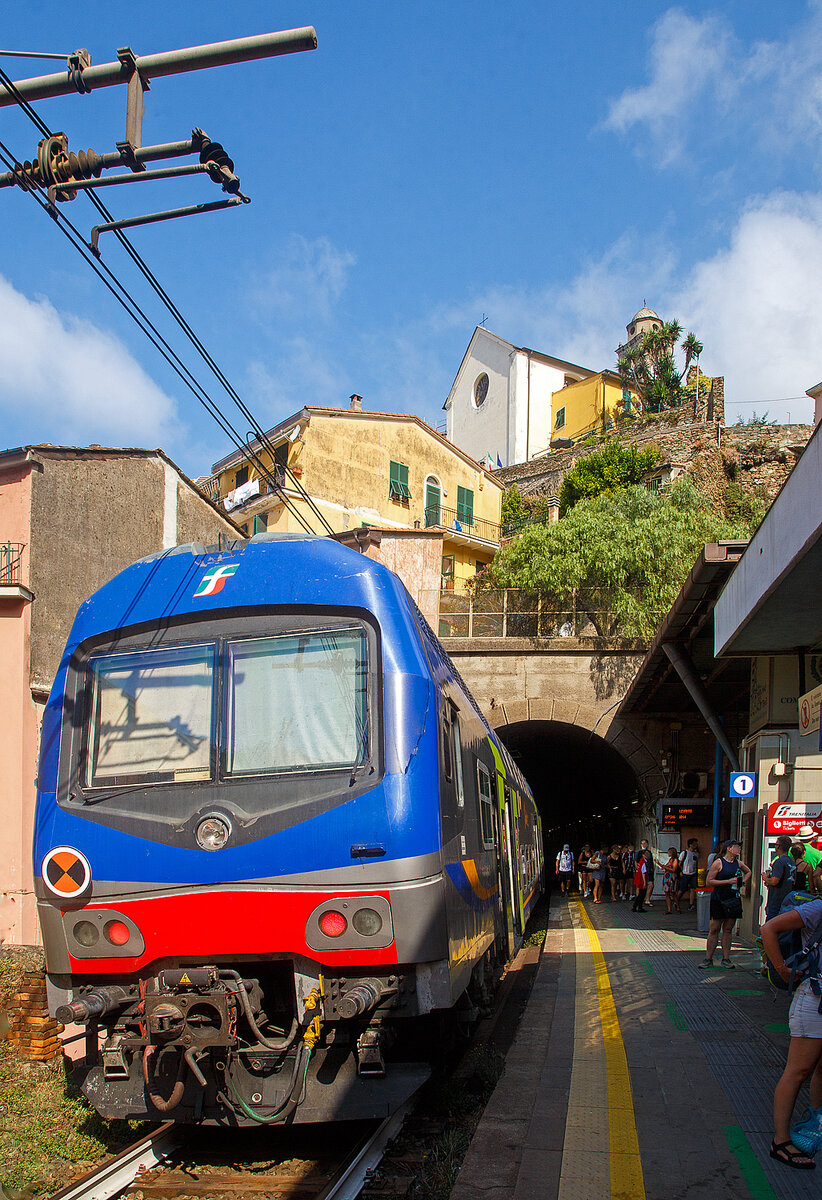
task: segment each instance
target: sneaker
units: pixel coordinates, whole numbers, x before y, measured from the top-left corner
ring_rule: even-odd
[[[735,964],[729,959],[722,958],[721,962],[721,966],[727,969],[735,969]]]
[[[706,957],[699,965],[698,963],[699,969],[708,969],[713,967],[713,963],[712,959]]]

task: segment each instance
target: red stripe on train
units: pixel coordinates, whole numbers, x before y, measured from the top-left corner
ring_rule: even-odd
[[[161,958],[207,960],[220,956],[298,954],[330,966],[393,964],[398,962],[395,942],[384,948],[343,949],[338,951],[316,950],[307,947],[305,935],[306,921],[315,908],[326,901],[361,896],[380,896],[391,902],[388,891],[326,892],[244,891],[187,892],[175,895],[85,905],[85,912],[101,908],[122,913],[133,921],[144,938],[146,951],[139,957],[77,958],[69,953],[72,973],[92,974],[108,972],[131,973]],[[72,908],[73,917],[82,910]]]

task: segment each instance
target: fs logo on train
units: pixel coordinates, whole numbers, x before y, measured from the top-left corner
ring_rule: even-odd
[[[193,594],[193,598],[200,598],[214,596],[222,590],[227,580],[235,574],[239,566],[238,562],[233,564],[227,564],[213,568],[204,575],[197,589]]]
[[[65,900],[75,899],[85,892],[91,881],[91,867],[86,857],[74,848],[62,846],[51,849],[44,858],[41,870],[42,877],[48,889],[56,896]]]

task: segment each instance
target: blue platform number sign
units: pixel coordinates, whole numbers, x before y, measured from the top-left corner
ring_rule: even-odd
[[[731,797],[744,799],[753,796],[756,790],[756,773],[752,772],[731,772],[730,777],[730,793]]]

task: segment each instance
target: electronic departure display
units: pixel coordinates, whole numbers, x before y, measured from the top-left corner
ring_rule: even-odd
[[[677,830],[684,826],[709,827],[712,823],[712,805],[705,804],[671,803],[673,804],[663,804],[662,823],[661,829],[666,830]]]

